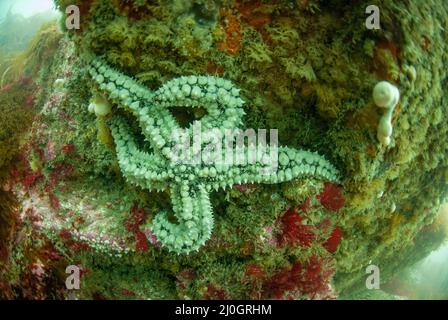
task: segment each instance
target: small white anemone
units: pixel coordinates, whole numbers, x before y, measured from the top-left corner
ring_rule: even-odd
[[[90,113],[95,113],[95,105],[94,103],[90,103],[88,107],[89,114]]]
[[[89,111],[92,109],[91,105],[93,105],[93,109],[94,113],[98,116],[105,116],[111,112],[111,106],[110,104],[103,96],[99,95],[94,95],[89,106]]]
[[[65,83],[66,85],[66,80],[62,78],[59,78],[54,81],[54,89],[58,92],[62,92],[64,89]]]
[[[390,109],[395,107],[398,102],[400,96],[398,88],[386,81],[381,81],[374,86],[373,93],[373,98],[375,103],[378,107]]]
[[[398,88],[386,81],[381,81],[374,86],[373,93],[373,99],[375,103],[378,107],[386,109],[386,110],[379,122],[377,130],[377,138],[382,144],[386,146],[390,144],[393,130],[392,123],[392,118],[393,112],[395,108],[399,101],[400,95]]]

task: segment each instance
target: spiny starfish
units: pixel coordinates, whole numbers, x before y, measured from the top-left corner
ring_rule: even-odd
[[[242,107],[244,103],[239,94],[239,90],[229,81],[218,77],[206,76],[185,76],[169,81],[157,90],[153,91],[138,84],[135,80],[118,72],[99,59],[95,59],[90,65],[89,72],[101,92],[107,93],[108,98],[120,107],[130,112],[137,118],[146,142],[150,144],[148,151],[141,151],[127,122],[121,117],[115,116],[109,121],[116,146],[117,156],[122,173],[129,182],[149,190],[164,190],[169,189],[176,222],[170,221],[167,212],[158,213],[153,220],[152,230],[156,237],[168,250],[178,253],[188,253],[198,249],[210,238],[214,222],[209,194],[212,189],[224,189],[240,183],[278,183],[306,176],[313,176],[337,182],[338,171],[326,160],[316,153],[285,147],[278,147],[278,170],[267,174],[262,171],[270,166],[267,161],[260,161],[252,164],[236,165],[209,163],[202,162],[198,164],[185,163],[174,161],[172,149],[179,142],[173,140],[172,132],[180,127],[173,115],[169,112],[169,107],[202,107],[208,112],[202,119],[193,123],[186,129],[191,136],[194,126],[200,124],[203,129],[217,128],[222,131],[226,129],[236,129],[241,126],[244,113]],[[239,150],[241,154],[248,155],[250,146],[243,145]],[[267,157],[265,152],[262,159]],[[197,150],[192,153],[196,155]]]

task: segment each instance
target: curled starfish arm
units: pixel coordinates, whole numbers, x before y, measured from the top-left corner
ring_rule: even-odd
[[[133,79],[118,72],[110,67],[100,59],[95,59],[90,65],[89,72],[92,78],[96,83],[100,91],[104,92],[108,98],[121,108],[130,112],[137,118],[143,134],[148,142],[160,149],[165,156],[169,156],[168,148],[171,147],[170,141],[172,132],[179,127],[174,118],[167,109],[161,108],[159,103],[153,99],[154,94],[151,90],[140,85]]]
[[[160,165],[156,154],[151,154],[139,150],[134,138],[128,126],[124,121],[117,117],[109,122],[112,130],[112,135],[116,145],[117,156],[121,170],[126,179],[133,183],[138,185],[143,188],[154,189],[161,189],[160,184],[164,182],[168,179],[168,175]]]
[[[154,101],[155,109],[160,115],[160,111],[165,116],[168,109],[172,106],[190,108],[197,108],[202,107],[206,108],[207,114],[201,119],[202,129],[220,128],[231,129],[238,127],[242,124],[242,118],[245,113],[242,107],[244,103],[239,94],[240,90],[233,85],[229,80],[211,76],[184,76],[170,80],[154,93]],[[171,121],[175,122],[174,117]]]
[[[199,249],[211,235],[214,223],[209,196],[202,185],[195,187],[191,187],[186,182],[179,186],[174,186],[171,190],[171,199],[173,207],[173,211],[177,221],[172,223],[169,219],[167,212],[161,212],[154,217],[152,230],[156,237],[171,251],[179,253],[188,253]]]

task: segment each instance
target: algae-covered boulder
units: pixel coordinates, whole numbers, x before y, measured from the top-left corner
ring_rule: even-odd
[[[443,91],[448,75],[444,66],[447,39],[448,5],[441,1],[378,1],[380,29],[366,28],[366,9],[373,1],[217,1],[210,0],[176,1],[88,0],[79,3],[80,29],[67,29],[65,9],[72,1],[54,0],[63,15],[59,24],[62,40],[37,84],[43,89],[38,98],[41,110],[22,158],[15,181],[25,220],[31,215],[36,227],[48,240],[57,254],[47,268],[72,264],[81,268],[81,290],[74,291],[79,298],[205,299],[311,299],[393,297],[386,293],[366,293],[366,268],[374,264],[380,271],[382,285],[392,276],[421,259],[445,240],[445,232],[436,216],[447,195],[448,162],[446,114],[448,103]],[[229,129],[278,129],[278,170],[267,177],[255,172],[258,167],[194,163],[170,163],[170,138],[175,128],[191,132],[197,123],[220,130]],[[396,95],[392,100],[371,97],[375,86],[384,80]],[[246,155],[250,146],[246,144],[240,151]]]

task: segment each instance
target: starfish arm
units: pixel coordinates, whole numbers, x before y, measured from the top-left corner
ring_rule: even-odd
[[[169,251],[173,251],[177,253],[189,253],[198,249],[210,238],[214,223],[209,196],[204,187],[200,185],[196,187],[192,187],[185,183],[174,186],[171,190],[171,197],[174,214],[177,219],[176,223],[169,221],[167,212],[158,213],[154,219],[152,230],[157,238]]]
[[[232,164],[216,165],[209,168],[203,168],[200,172],[206,171],[207,190],[212,190],[225,189],[235,184],[258,183],[264,183],[271,184],[285,182],[304,177],[310,176],[337,182],[339,174],[336,168],[322,156],[312,152],[285,147],[278,147],[278,153],[263,154],[256,160],[249,162],[247,156],[249,152],[249,147],[244,147],[235,153],[244,155],[245,157],[240,163]],[[252,149],[251,152],[257,152]]]
[[[171,149],[178,147],[178,137],[186,132],[192,139],[196,133],[193,125],[189,126],[186,130],[182,129],[178,124],[176,120],[169,110],[172,106],[189,108],[202,107],[206,109],[207,113],[201,120],[201,126],[200,130],[204,130],[221,127],[231,129],[242,124],[242,119],[244,112],[242,107],[244,103],[239,94],[239,90],[230,81],[219,78],[208,76],[185,76],[171,80],[166,83],[153,94],[154,98],[150,101],[150,106],[145,106],[140,109],[133,110],[139,121],[145,135],[152,144],[161,150],[161,152],[167,159],[172,159]]]
[[[162,149],[167,146],[167,142],[170,141],[172,133],[178,126],[174,118],[167,109],[160,108],[153,100],[154,94],[151,90],[138,84],[135,80],[118,72],[110,67],[100,59],[96,59],[90,64],[89,72],[92,78],[98,86],[99,90],[105,92],[108,98],[120,107],[132,113],[138,120],[143,133],[147,141],[157,148]],[[164,150],[165,155],[169,155],[168,150]]]
[[[90,62],[89,73],[91,77],[101,91],[107,92],[110,99],[120,106],[131,109],[132,110],[136,108],[141,101],[150,101],[154,94],[147,88],[139,84],[133,79],[113,69],[102,60],[98,58]]]
[[[169,178],[163,167],[157,164],[161,163],[157,158],[157,154],[148,154],[150,153],[140,151],[126,122],[117,117],[109,122],[110,124],[112,133],[116,146],[117,157],[119,162],[120,168],[124,176],[128,181],[141,187],[149,189],[159,189],[162,184]]]
[[[210,76],[184,76],[171,80],[166,83],[154,93],[154,108],[158,113],[165,112],[171,107],[176,106],[176,107],[195,108],[201,107],[206,109],[207,113],[201,120],[202,129],[220,128],[229,129],[238,128],[242,123],[242,118],[245,113],[242,107],[244,102],[239,93],[241,91],[233,85],[230,81],[222,78]],[[189,129],[191,135],[191,125]]]
[[[277,177],[280,182],[288,181],[299,178],[303,176],[310,176],[335,182],[339,182],[339,171],[327,160],[316,152],[313,152],[286,147],[279,147]]]
[[[238,176],[238,183],[256,182],[260,183],[279,183],[293,180],[299,178],[310,176],[313,177],[337,182],[339,173],[335,167],[322,156],[318,154],[303,150],[299,150],[286,147],[279,147],[277,155],[264,153],[259,162],[243,166],[239,169]]]

